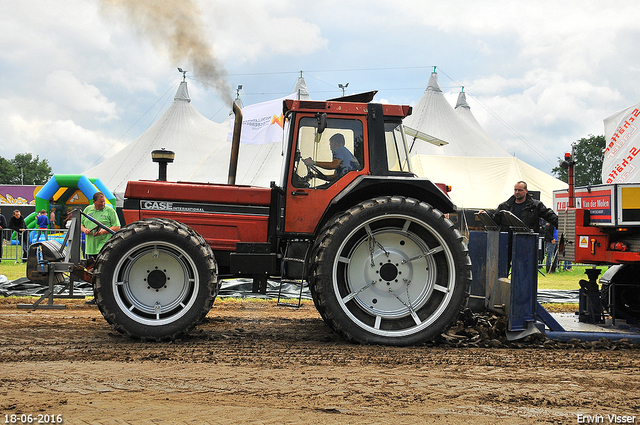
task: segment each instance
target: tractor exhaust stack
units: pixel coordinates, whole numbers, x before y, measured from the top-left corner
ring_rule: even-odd
[[[228,185],[235,185],[239,152],[240,141],[241,133],[241,129],[243,118],[241,109],[235,101],[233,104],[233,111],[235,115],[233,134],[232,141],[232,147],[230,159],[230,163],[228,179]]]

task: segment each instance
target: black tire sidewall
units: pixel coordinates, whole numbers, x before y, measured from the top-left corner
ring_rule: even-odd
[[[183,336],[195,327],[205,317],[217,294],[217,286],[213,256],[209,247],[199,235],[189,232],[182,225],[166,220],[159,221],[151,219],[130,224],[106,243],[97,259],[94,289],[97,303],[104,317],[117,330],[131,337],[147,340],[170,340]],[[183,250],[193,261],[198,278],[194,302],[188,311],[171,323],[155,326],[138,322],[123,312],[113,291],[113,282],[116,265],[122,257],[136,247],[150,241],[158,241],[163,244],[171,244]]]
[[[324,320],[346,339],[360,343],[394,345],[413,345],[435,339],[450,327],[467,301],[470,278],[470,262],[466,246],[461,240],[461,235],[453,229],[452,223],[439,212],[427,204],[410,198],[388,197],[363,202],[328,223],[320,233],[318,253],[318,261],[313,270],[311,281],[315,293],[314,302]],[[446,309],[430,326],[416,333],[404,336],[383,336],[368,331],[352,321],[343,309],[333,288],[333,266],[339,247],[352,231],[364,222],[389,214],[401,214],[423,222],[440,235],[452,255],[456,275],[454,281],[453,293]]]

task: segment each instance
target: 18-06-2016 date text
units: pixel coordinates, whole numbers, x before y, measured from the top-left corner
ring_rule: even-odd
[[[61,414],[46,414],[41,413],[37,414],[4,414],[4,423],[7,424],[60,424],[64,423],[63,418]]]

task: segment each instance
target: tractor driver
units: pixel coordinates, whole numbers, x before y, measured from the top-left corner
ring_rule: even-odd
[[[337,133],[330,137],[329,142],[333,157],[332,161],[315,161],[309,157],[303,160],[307,166],[314,166],[329,170],[335,170],[333,175],[327,176],[332,180],[336,180],[340,178],[350,171],[357,171],[360,167],[358,161],[345,146],[345,139],[343,135],[339,133]]]

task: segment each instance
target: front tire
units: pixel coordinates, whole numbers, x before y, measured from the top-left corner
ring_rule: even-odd
[[[172,340],[187,334],[202,321],[210,309],[218,292],[217,271],[213,254],[209,246],[199,234],[189,227],[173,220],[155,218],[135,222],[121,229],[105,244],[96,261],[94,277],[94,287],[97,304],[106,320],[118,331],[131,337],[146,340]]]
[[[383,197],[361,203],[330,221],[320,233],[315,250],[317,256],[310,278],[314,302],[325,322],[345,339],[363,344],[412,345],[433,340],[450,327],[466,303],[471,276],[468,252],[462,236],[442,213],[423,202],[403,197]]]

